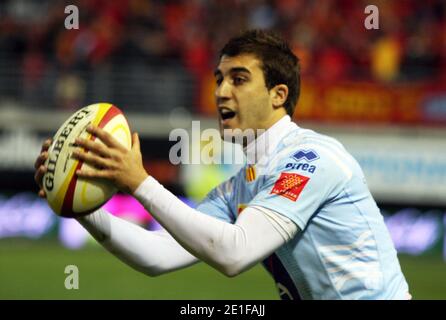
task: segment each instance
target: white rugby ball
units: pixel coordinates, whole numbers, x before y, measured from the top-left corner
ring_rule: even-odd
[[[50,206],[55,213],[64,217],[78,217],[86,215],[99,208],[118,191],[111,183],[103,179],[86,179],[79,177],[75,174],[76,170],[91,167],[87,164],[72,157],[72,152],[76,149],[75,140],[78,136],[80,138],[101,141],[86,131],[86,127],[90,124],[96,125],[109,133],[126,148],[131,149],[131,132],[127,120],[120,109],[110,103],[97,103],[85,107],[75,112],[58,130],[48,151],[48,158],[46,162],[47,170],[43,178],[43,187],[46,193],[46,198]]]

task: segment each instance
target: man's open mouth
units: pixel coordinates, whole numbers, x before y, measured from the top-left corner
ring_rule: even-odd
[[[223,107],[224,108],[220,108],[219,111],[222,120],[225,120],[230,119],[234,117],[235,117],[236,113],[233,111],[227,108]]]

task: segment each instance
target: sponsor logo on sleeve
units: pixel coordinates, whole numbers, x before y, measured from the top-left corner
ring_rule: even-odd
[[[319,159],[319,155],[313,150],[309,149],[310,150],[300,150],[295,153],[292,157],[298,161],[303,160],[308,161],[306,162],[311,162],[315,160]]]
[[[284,197],[289,199],[293,201],[297,200],[300,194],[310,179],[309,177],[304,176],[294,173],[282,173],[278,179],[275,183],[273,188],[270,194],[276,194]]]

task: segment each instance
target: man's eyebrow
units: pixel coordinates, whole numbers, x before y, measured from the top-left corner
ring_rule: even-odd
[[[251,74],[250,70],[244,67],[233,67],[235,68],[231,68],[229,72],[232,73],[239,73],[241,72]]]
[[[250,74],[252,73],[247,68],[243,67],[234,67],[229,70],[229,73],[235,73],[242,72]],[[222,73],[220,69],[216,69],[214,72],[214,76],[216,77],[222,75]]]

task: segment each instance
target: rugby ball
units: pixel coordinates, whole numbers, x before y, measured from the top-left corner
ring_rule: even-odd
[[[97,103],[85,107],[77,111],[67,119],[54,135],[52,143],[48,151],[48,158],[45,163],[47,170],[43,178],[43,185],[49,205],[56,214],[65,217],[80,217],[88,214],[99,208],[118,191],[111,183],[103,179],[86,179],[79,177],[75,174],[76,170],[85,168],[90,169],[89,165],[72,157],[72,153],[77,147],[74,140],[78,137],[93,140],[98,139],[86,131],[87,126],[91,124],[98,126],[108,132],[126,148],[131,149],[131,132],[126,118],[119,108],[109,103]]]

